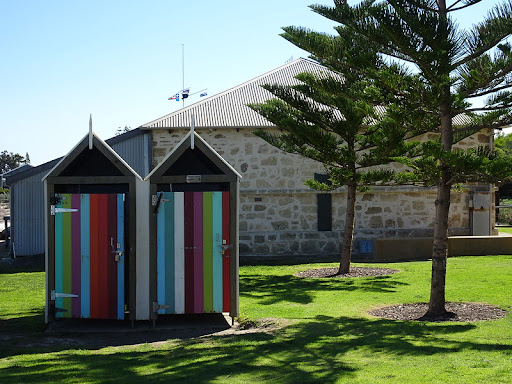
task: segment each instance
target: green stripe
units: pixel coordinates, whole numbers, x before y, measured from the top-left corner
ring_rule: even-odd
[[[212,192],[204,192],[203,195],[203,292],[204,312],[206,313],[213,312],[213,227],[212,223],[213,217],[212,196]]]
[[[63,225],[62,230],[63,257],[62,261],[63,269],[63,293],[72,294],[72,273],[71,264],[72,266],[71,258],[72,254],[71,239],[71,227],[72,223],[71,218],[71,213],[61,213]],[[68,311],[63,313],[63,317],[72,317],[72,307],[70,298],[64,298],[62,307]],[[72,208],[71,199],[71,194],[63,194],[62,207],[65,208]]]
[[[62,259],[62,222],[63,214],[55,214],[55,279],[55,292],[62,292],[63,288],[63,282]],[[56,298],[55,303],[56,308],[63,309],[63,298]],[[55,317],[63,317],[61,312],[57,312]],[[63,204],[56,204],[55,207],[57,208],[61,208]],[[55,197],[59,197],[61,195],[56,194]]]

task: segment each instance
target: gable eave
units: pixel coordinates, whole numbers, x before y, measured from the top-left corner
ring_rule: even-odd
[[[92,134],[93,138],[93,145],[97,148],[122,172],[124,176],[133,176],[141,180],[142,179],[133,168],[112,149],[109,145],[93,132],[87,134],[63,157],[57,163],[42,179],[43,182],[49,177],[53,177],[58,176],[77,158],[79,154],[88,149],[89,141],[89,135]]]
[[[175,155],[181,155],[186,149],[191,148],[191,141],[190,139],[192,132],[188,132],[185,136],[162,160],[145,178],[144,180],[149,180],[154,177],[158,177],[170,167],[172,166],[179,156]],[[204,146],[207,151],[211,153],[213,157],[217,159],[217,166],[221,164],[221,168],[224,168],[226,174],[232,173],[237,179],[241,179],[243,177],[239,173],[208,144],[201,136],[194,132],[194,139],[199,141],[200,145]]]

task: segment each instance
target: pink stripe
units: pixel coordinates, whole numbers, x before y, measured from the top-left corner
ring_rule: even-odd
[[[193,192],[193,224],[195,248],[194,251],[194,313],[203,313],[203,238],[203,192]]]
[[[72,274],[72,293],[77,295],[80,297],[72,299],[72,318],[80,318],[81,314],[81,260],[81,244],[80,239],[81,239],[80,216],[80,194],[72,194],[71,196],[72,200],[71,205],[73,209],[78,209],[78,212],[73,212],[71,218],[72,229],[71,230],[71,242],[72,260],[71,264]]]

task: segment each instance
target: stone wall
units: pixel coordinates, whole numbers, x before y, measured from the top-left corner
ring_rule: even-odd
[[[323,173],[323,165],[297,155],[287,154],[275,148],[253,134],[251,130],[245,129],[237,131],[236,129],[197,129],[196,132],[207,142],[230,164],[243,176],[240,186],[242,190],[247,189],[306,189],[304,182],[307,178],[312,178],[315,172]],[[166,130],[153,130],[153,167],[157,165],[165,156],[186,134],[189,130],[177,130],[170,133]]]
[[[317,192],[304,186],[305,180],[313,178],[315,173],[325,173],[321,164],[297,155],[287,154],[271,146],[247,129],[196,129],[198,133],[229,163],[243,176],[240,187],[240,255],[322,255],[339,253],[345,217],[346,194],[343,188],[332,193],[332,231],[317,231]],[[360,240],[395,237],[433,237],[434,204],[436,196],[436,188],[400,187],[374,187],[368,192],[357,195],[355,245]],[[452,193],[450,228],[450,235],[471,235],[470,225],[469,190]],[[153,166],[157,165],[164,157],[186,134],[188,130],[153,130]],[[465,146],[489,141],[489,136],[478,134],[466,139]]]

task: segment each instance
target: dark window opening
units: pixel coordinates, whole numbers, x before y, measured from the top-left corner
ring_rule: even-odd
[[[317,225],[318,231],[332,231],[332,195],[328,193],[321,193],[317,195]],[[329,184],[328,175],[324,174],[319,174],[315,173],[314,178],[317,181]]]

